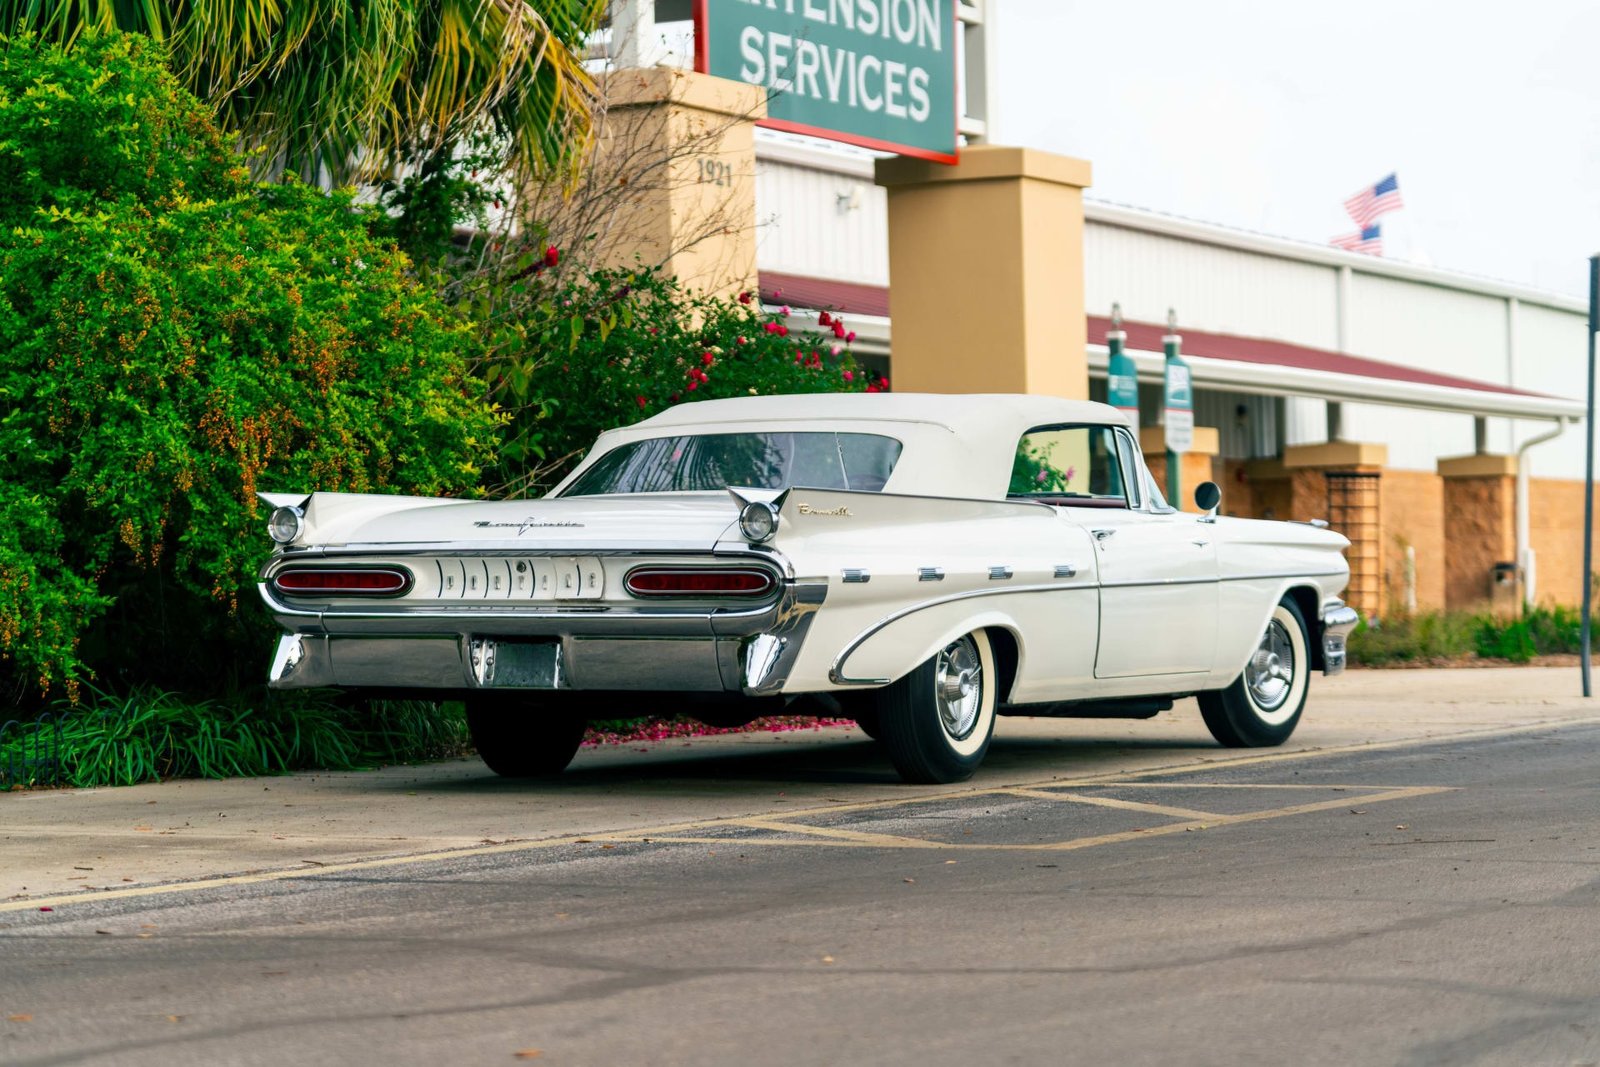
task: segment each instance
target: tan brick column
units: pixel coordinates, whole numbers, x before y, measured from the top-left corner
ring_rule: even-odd
[[[1214,459],[1220,452],[1220,437],[1217,428],[1195,426],[1193,448],[1180,456],[1181,482],[1187,499],[1168,502],[1181,510],[1197,511],[1193,498],[1194,489],[1203,482],[1217,480],[1214,471]],[[1163,428],[1158,426],[1140,428],[1139,439],[1146,464],[1159,487],[1166,488],[1166,448]],[[1228,507],[1227,486],[1222,486],[1224,494],[1221,510],[1226,513]]]
[[[1387,462],[1387,447],[1381,444],[1335,441],[1326,443],[1286,447],[1280,464],[1288,483],[1287,502],[1290,512],[1276,517],[1301,520],[1324,518],[1332,529],[1351,540],[1346,553],[1351,578],[1342,598],[1368,618],[1386,613],[1387,605],[1383,580],[1384,533],[1381,503],[1381,474]]]
[[[1497,610],[1515,611],[1518,602],[1515,576],[1502,586],[1493,582],[1496,563],[1515,563],[1515,505],[1516,457],[1508,455],[1476,454],[1439,460],[1436,467],[1444,483],[1445,600],[1451,610],[1474,610],[1491,607]]]
[[[728,297],[756,287],[754,123],[766,114],[763,88],[686,70],[657,68],[620,70],[604,78],[606,108],[592,165],[602,180],[629,189],[603,224],[607,235],[595,249],[605,264],[622,267],[660,263],[689,288]]]
[[[902,156],[877,162],[875,179],[888,190],[894,388],[902,392],[1017,392],[1088,398],[1082,243],[1083,226],[1082,189],[1091,184],[1088,162],[1022,148],[976,146],[963,149],[959,165],[947,166]]]

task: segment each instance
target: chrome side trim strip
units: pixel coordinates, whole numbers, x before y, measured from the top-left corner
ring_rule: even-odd
[[[864,584],[870,582],[871,578],[870,572],[864,569],[847,568],[842,571],[842,578],[844,582],[851,583]]]
[[[998,565],[988,567],[988,576],[990,580],[1008,580],[1012,578],[1013,574],[1012,568],[1008,566]]]
[[[1185,585],[1209,582],[1227,582],[1297,578],[1335,577],[1344,575],[1346,571],[1307,572],[1302,571],[1274,573],[1220,576],[1216,578],[1204,577],[1193,577],[1152,580],[1133,580],[1106,582],[1101,582],[1100,587],[1105,589]]]
[[[884,617],[857,635],[834,660],[829,670],[829,680],[837,685],[887,685],[893,679],[879,678],[852,678],[844,673],[844,663],[860,646],[888,626],[909,616],[932,607],[963,600],[1000,595],[1013,595],[1052,592],[1061,593],[1064,587],[1057,585],[1035,585],[1004,588],[986,588],[954,593],[896,611]],[[1094,588],[1087,585],[1074,588]]]
[[[920,567],[918,572],[919,580],[924,582],[931,581],[944,581],[945,573],[942,568],[929,566],[924,567]]]

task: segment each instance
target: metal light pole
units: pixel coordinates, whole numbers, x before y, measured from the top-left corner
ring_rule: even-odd
[[[1596,334],[1600,329],[1600,253],[1589,258],[1588,383],[1585,429],[1586,437],[1586,456],[1583,565],[1582,569],[1581,662],[1583,697],[1592,697],[1591,674],[1591,606],[1593,590],[1592,569],[1593,527],[1593,493],[1595,450],[1596,366]]]

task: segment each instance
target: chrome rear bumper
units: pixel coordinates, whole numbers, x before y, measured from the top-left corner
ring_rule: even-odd
[[[1325,675],[1337,675],[1346,668],[1348,635],[1358,625],[1360,618],[1358,613],[1337,598],[1323,603],[1321,629],[1322,654]]]
[[[269,687],[281,689],[327,687],[399,690],[453,690],[551,688],[600,691],[733,692],[758,697],[782,692],[814,614],[826,595],[826,582],[787,582],[777,602],[754,608],[649,610],[583,609],[570,606],[514,609],[436,608],[378,611],[304,611],[283,603],[264,582],[259,593],[287,633],[280,638],[269,676]]]

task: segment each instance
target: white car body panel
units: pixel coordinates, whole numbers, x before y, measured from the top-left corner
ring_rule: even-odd
[[[962,634],[988,628],[1008,673],[1003,698],[1014,706],[1182,694],[1229,685],[1249,659],[1278,600],[1296,590],[1314,643],[1349,576],[1340,535],[1309,525],[1209,517],[1158,509],[1145,499],[1132,508],[1059,506],[1005,497],[1020,435],[1033,428],[1070,423],[1126,428],[1120,414],[1104,405],[1034,396],[924,396],[899,394],[746,398],[681,405],[642,423],[603,434],[590,454],[546,499],[522,501],[472,501],[323,493],[262,494],[269,503],[303,510],[303,528],[263,568],[261,592],[284,630],[270,682],[279,687],[330,685],[408,690],[466,690],[501,683],[481,659],[500,644],[557,643],[555,684],[563,688],[789,696],[879,686],[898,680]],[[739,500],[725,491],[562,496],[595,462],[617,447],[654,438],[743,432],[831,431],[892,436],[903,448],[880,492],[805,488],[738,490],[741,497],[779,505],[776,536],[752,545],[739,532]],[[755,570],[772,577],[772,592],[749,602],[641,599],[625,586],[631,570],[674,566]],[[405,591],[386,598],[286,592],[275,584],[285,570],[392,569],[407,575]],[[1339,637],[1337,670],[1351,619],[1346,608],[1327,632]],[[1136,454],[1140,486],[1151,484]]]

